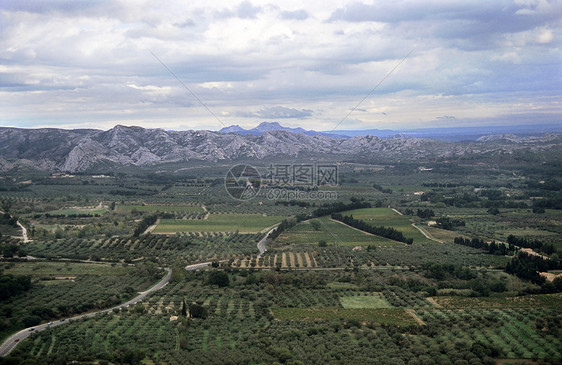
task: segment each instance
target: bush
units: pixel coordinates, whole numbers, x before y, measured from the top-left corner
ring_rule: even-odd
[[[229,285],[229,278],[227,274],[225,272],[221,271],[213,271],[209,273],[208,280],[208,284],[212,285],[216,285],[220,287],[225,287]]]

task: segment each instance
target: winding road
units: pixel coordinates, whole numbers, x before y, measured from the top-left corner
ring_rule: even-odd
[[[75,316],[67,319],[63,319],[23,329],[7,338],[0,346],[0,357],[7,356],[16,346],[20,342],[31,335],[33,333],[42,331],[49,328],[59,326],[68,323],[72,321],[96,316],[97,314],[109,312],[135,304],[144,299],[147,295],[164,287],[169,281],[171,277],[172,271],[170,268],[163,268],[167,271],[167,275],[158,283],[147,290],[141,293],[136,297],[124,303],[107,309]]]
[[[23,329],[7,338],[0,346],[0,357],[7,356],[17,345],[21,341],[27,338],[33,333],[42,331],[50,328],[59,326],[70,322],[76,320],[87,318],[91,318],[101,313],[105,313],[130,306],[143,300],[147,295],[160,289],[167,285],[172,275],[172,270],[169,268],[163,268],[167,271],[167,275],[159,282],[147,290],[141,293],[136,297],[124,303],[107,309],[75,316],[67,319],[63,319]],[[267,250],[265,246],[266,241],[270,233],[277,228],[273,228],[258,242],[257,247],[260,252],[259,257],[264,254]],[[212,261],[188,265],[184,268],[187,272],[207,267],[211,265]],[[21,226],[24,233],[24,241],[27,237],[25,227]]]
[[[262,256],[267,250],[265,246],[266,241],[269,236],[277,227],[273,227],[257,244],[257,247],[260,252],[258,256],[257,256],[258,258]]]
[[[27,234],[27,230],[25,226],[24,226],[18,219],[17,224],[22,230],[22,232],[23,242],[26,243],[30,241]]]

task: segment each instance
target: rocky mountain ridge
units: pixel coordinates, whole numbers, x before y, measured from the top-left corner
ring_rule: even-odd
[[[423,138],[398,138],[383,139],[371,136],[358,136],[345,139],[276,130],[265,132],[259,135],[243,135],[202,130],[170,131],[118,125],[107,131],[89,129],[79,130],[0,128],[0,172],[24,166],[49,171],[61,171],[74,172],[85,171],[101,163],[107,163],[119,165],[149,166],[167,163],[178,163],[194,161],[223,161],[241,159],[260,159],[282,155],[293,158],[301,156],[334,156],[349,158],[374,156],[417,160],[458,156],[470,153],[489,153],[506,154],[522,148],[541,150],[559,147],[562,140],[562,135],[554,134],[530,138],[492,137],[471,143],[453,143]]]

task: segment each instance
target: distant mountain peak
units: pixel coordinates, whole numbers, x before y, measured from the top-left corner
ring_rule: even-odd
[[[263,121],[265,122],[261,122],[256,128],[284,128],[277,122],[267,122]]]
[[[238,125],[233,125],[226,127],[223,128],[218,132],[223,133],[236,133],[245,131],[247,131]]]
[[[268,122],[264,121],[257,126],[251,129],[244,129],[237,125],[232,125],[221,129],[218,133],[234,133],[244,135],[259,135],[266,132],[277,131],[284,131],[294,133],[303,133],[310,136],[317,135],[330,135],[323,132],[319,132],[312,130],[306,130],[300,127],[294,128],[282,126],[279,122]],[[337,136],[331,135],[334,137],[340,137],[342,136]]]

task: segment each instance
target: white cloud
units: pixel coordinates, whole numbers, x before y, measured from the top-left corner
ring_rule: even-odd
[[[552,30],[548,29],[542,29],[537,37],[537,39],[538,43],[545,44],[547,44],[551,42],[554,38],[554,36]]]

